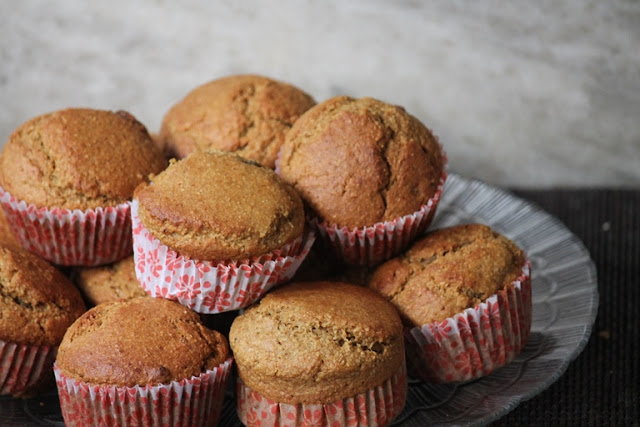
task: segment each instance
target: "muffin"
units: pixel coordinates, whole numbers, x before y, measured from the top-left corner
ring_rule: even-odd
[[[67,329],[85,310],[84,303],[79,292],[65,276],[44,260],[18,247],[0,244],[0,280],[1,284],[0,313],[0,395],[8,394],[21,397],[26,397],[36,394],[48,385],[53,385],[52,367],[58,347]]]
[[[238,378],[237,393],[238,416],[245,425],[277,425],[278,420],[293,420],[292,425],[302,425],[306,422],[314,422],[318,425],[345,425],[359,422],[363,425],[387,425],[404,408],[406,393],[406,378],[402,324],[393,306],[370,290],[356,285],[336,282],[296,282],[272,291],[234,320],[230,333],[230,343],[237,365]]]
[[[110,425],[115,422],[125,425],[215,425],[219,416],[231,363],[227,341],[220,333],[203,327],[196,313],[177,303],[163,299],[139,297],[129,300],[101,304],[89,310],[70,327],[62,340],[56,361],[55,370],[63,417],[66,425]]]
[[[131,253],[131,233],[128,201],[132,198],[134,189],[150,175],[159,173],[166,165],[162,152],[152,141],[145,127],[128,113],[76,108],[57,111],[31,119],[13,132],[0,155],[0,197],[10,226],[25,248],[57,264],[66,265],[98,265],[116,261]]]
[[[400,107],[369,98],[355,99],[345,96],[339,96],[328,100],[310,109],[298,120],[287,134],[280,153],[279,172],[284,180],[292,184],[312,210],[323,237],[328,238],[346,261],[354,264],[373,265],[398,253],[426,228],[435,211],[445,179],[445,159],[438,140],[421,122]]]
[[[21,246],[13,234],[10,228],[5,215],[4,211],[0,208],[0,243],[5,244],[17,246]]]
[[[167,112],[163,120],[160,135],[160,140],[167,152],[181,159],[193,152],[214,149],[236,153],[247,159],[254,160],[273,170],[278,152],[286,134],[298,117],[315,104],[313,98],[299,89],[286,83],[256,75],[235,75],[214,80],[196,88]]]
[[[466,224],[434,231],[418,241],[403,254],[379,266],[368,279],[368,286],[386,297],[398,310],[405,324],[410,328],[407,337],[408,355],[419,376],[430,382],[466,381],[486,375],[512,360],[526,344],[531,326],[531,307],[530,266],[523,251],[511,241],[484,224]]]
[[[234,154],[217,151],[194,152],[183,160],[175,161],[149,185],[143,184],[136,190],[132,208],[134,227],[134,251],[137,277],[149,294],[175,299],[201,313],[214,313],[237,309],[248,305],[274,285],[285,281],[294,274],[313,243],[314,235],[304,231],[304,207],[297,193],[271,170]]]
[[[92,305],[97,305],[122,299],[128,299],[147,295],[137,279],[135,271],[135,265],[133,256],[129,256],[118,262],[104,266],[77,268],[74,272],[74,281],[87,301]]]

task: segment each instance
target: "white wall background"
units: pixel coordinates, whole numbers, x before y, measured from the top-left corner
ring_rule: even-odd
[[[190,0],[179,2],[152,0],[69,1],[0,1],[0,142],[4,142],[15,127],[34,116],[70,105],[129,110],[155,132],[166,110],[195,86],[217,77],[235,73],[257,73],[291,82],[321,101],[334,95],[371,96],[404,106],[438,134],[448,154],[452,171],[508,187],[600,186],[640,186],[640,2],[632,0],[454,1],[327,0],[235,1]]]

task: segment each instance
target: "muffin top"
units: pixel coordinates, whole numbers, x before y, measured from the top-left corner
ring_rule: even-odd
[[[129,113],[86,109],[65,109],[31,119],[15,130],[4,147],[0,156],[0,185],[14,196],[38,207],[54,207],[85,210],[103,206],[113,206],[130,200],[137,185],[148,179],[148,175],[159,173],[167,165],[162,152],[153,142],[145,127]]]
[[[369,98],[355,99],[345,96],[340,96],[328,100],[310,109],[298,120],[287,134],[282,149],[280,163],[280,175],[295,187],[320,219],[339,226],[362,227],[414,213],[435,194],[443,171],[443,158],[439,142],[426,127],[402,108]]]
[[[31,345],[43,345],[54,346],[59,344],[68,328],[86,309],[80,293],[64,275],[49,263],[35,255],[15,246],[0,244],[0,340]]]
[[[278,248],[302,234],[304,226],[304,208],[301,200],[295,190],[285,183],[271,170],[233,154],[216,151],[194,153],[182,160],[173,162],[165,171],[155,177],[151,185],[143,184],[135,191],[135,197],[139,202],[139,216],[141,221],[154,237],[170,248],[189,257],[202,260],[217,260],[240,259],[263,254]]]
[[[233,322],[230,333],[230,341],[239,375],[247,386],[269,399],[293,404],[302,403],[327,403],[355,395],[381,384],[392,376],[404,362],[404,348],[401,322],[395,309],[376,293],[357,285],[335,282],[298,282],[281,287],[267,295]]]
[[[198,375],[223,363],[229,356],[228,342],[220,333],[206,328],[201,324],[197,314],[176,302],[161,298],[139,297],[126,301],[122,300],[99,305],[89,310],[69,328],[60,345],[57,357],[57,365],[61,371],[71,378],[91,383],[124,386],[165,384]]]
[[[294,86],[265,77],[254,75],[235,75],[211,81],[195,89],[168,111],[163,120],[160,137],[168,152],[179,158],[184,158],[193,151],[215,149],[233,152],[273,169],[277,155],[286,133],[301,114],[315,104],[313,98]]]
[[[87,301],[93,305],[97,305],[102,303],[116,301],[120,299],[130,299],[135,297],[147,295],[137,279],[135,271],[135,265],[133,256],[129,256],[118,262],[107,265],[95,267],[84,267],[76,269],[75,282]]]
[[[369,287],[378,291],[394,304],[405,322],[411,325],[416,326],[442,321],[469,308],[474,307],[510,284],[520,276],[525,260],[525,254],[514,243],[485,225],[477,224],[469,224],[447,228],[432,232],[417,242],[405,253],[379,266],[373,273],[368,282]]]

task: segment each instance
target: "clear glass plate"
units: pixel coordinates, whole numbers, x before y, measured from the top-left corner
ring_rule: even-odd
[[[598,300],[596,271],[595,266],[582,242],[557,219],[536,206],[505,191],[476,180],[471,180],[450,173],[432,228],[440,228],[462,223],[478,222],[486,224],[513,240],[529,254],[532,264],[533,319],[530,340],[524,351],[511,363],[486,377],[463,385],[433,385],[414,380],[410,381],[406,408],[393,424],[399,426],[450,425],[481,426],[494,421],[515,408],[520,402],[536,395],[548,387],[564,373],[568,365],[582,350],[588,341],[597,312]],[[52,392],[39,398],[23,401],[6,397],[0,397],[0,425],[62,425],[56,393]],[[230,387],[220,422],[220,426],[240,426],[235,410],[232,387]]]

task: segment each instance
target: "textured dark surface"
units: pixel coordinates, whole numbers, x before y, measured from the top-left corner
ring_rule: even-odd
[[[499,426],[529,425],[640,425],[640,369],[638,355],[640,348],[640,242],[640,191],[622,190],[558,190],[554,191],[516,191],[516,195],[533,202],[561,220],[587,247],[597,268],[600,299],[598,314],[591,338],[583,352],[571,363],[563,376],[548,389],[530,400],[522,403],[512,412],[494,424]]]
[[[549,213],[557,217],[584,243],[597,267],[600,300],[598,314],[591,338],[583,352],[570,364],[566,372],[546,390],[522,404],[494,424],[500,426],[529,425],[640,425],[640,368],[638,358],[640,331],[640,283],[637,278],[640,273],[640,190],[557,190],[552,191],[515,191],[517,196],[535,203]],[[60,419],[54,393],[43,398],[24,402],[0,396],[0,425],[53,425],[48,421]],[[226,405],[222,419],[234,419],[231,405]]]

